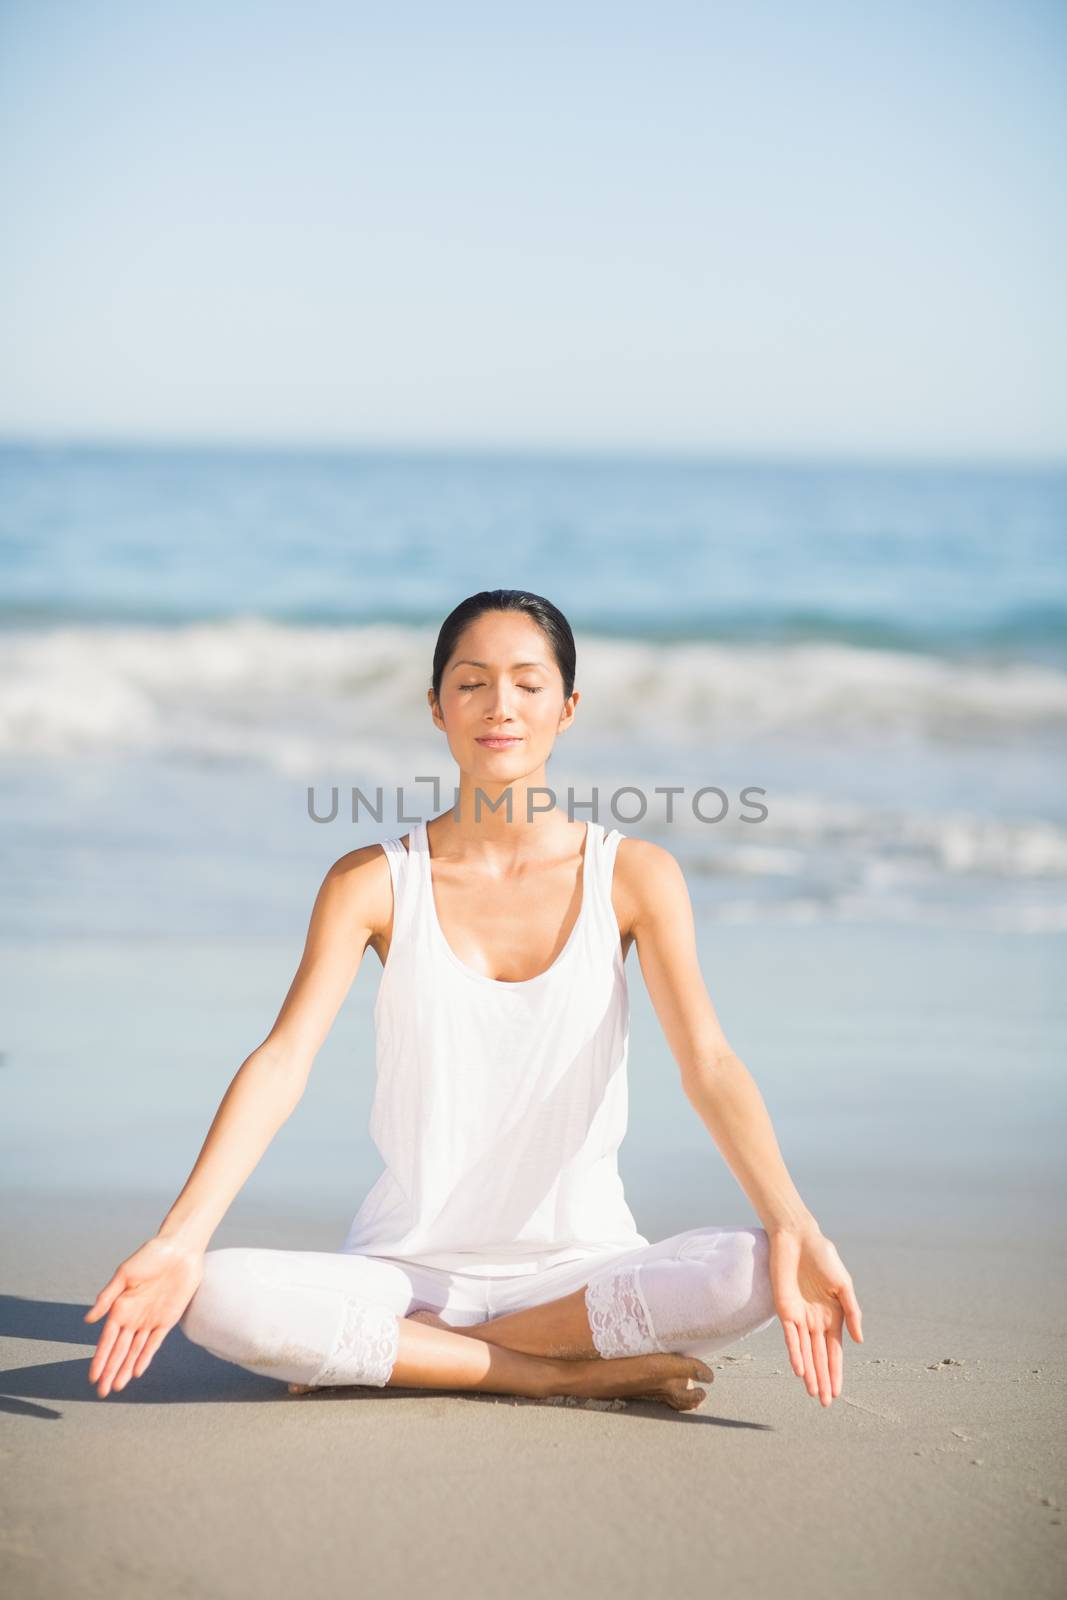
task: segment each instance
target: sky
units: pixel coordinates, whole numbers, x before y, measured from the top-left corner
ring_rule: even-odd
[[[1065,216],[1067,5],[1014,0],[728,3],[363,4],[0,0],[0,434],[13,437],[1067,461],[1067,222]]]

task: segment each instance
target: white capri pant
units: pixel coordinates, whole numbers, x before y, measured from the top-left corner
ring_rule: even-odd
[[[776,1317],[768,1270],[769,1240],[764,1228],[715,1226],[686,1230],[651,1245],[520,1275],[481,1277],[383,1256],[231,1246],[205,1252],[203,1279],[179,1323],[187,1338],[220,1358],[256,1373],[316,1387],[335,1385],[387,1386],[397,1356],[400,1318],[420,1309],[430,1309],[457,1326],[468,1326],[558,1299],[582,1287],[593,1345],[604,1359],[667,1351],[705,1358],[766,1328]]]

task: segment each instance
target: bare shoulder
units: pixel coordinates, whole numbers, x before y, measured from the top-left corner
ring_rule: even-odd
[[[375,842],[354,849],[344,854],[334,862],[329,870],[331,874],[342,877],[358,871],[369,863],[375,862],[387,867],[386,852],[383,843]],[[407,847],[409,843],[410,835],[402,835],[401,842]]]
[[[386,851],[381,843],[372,843],[347,852],[332,863],[325,876],[320,894],[340,919],[347,923],[357,923],[375,936],[389,928],[393,910],[393,895],[390,871]]]
[[[688,904],[688,890],[682,868],[673,853],[665,847],[646,839],[623,835],[617,847],[613,897],[622,928],[635,932],[640,924],[654,921],[656,917],[676,915],[681,907]]]

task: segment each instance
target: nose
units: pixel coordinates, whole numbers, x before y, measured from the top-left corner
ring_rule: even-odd
[[[508,721],[512,720],[511,704],[513,695],[516,691],[504,683],[499,683],[490,698],[490,707],[486,714],[486,722],[494,725],[501,720]]]

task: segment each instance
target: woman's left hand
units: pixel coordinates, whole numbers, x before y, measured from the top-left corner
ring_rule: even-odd
[[[810,1396],[818,1396],[825,1407],[841,1393],[843,1372],[841,1329],[844,1320],[854,1341],[863,1342],[861,1310],[849,1275],[833,1243],[818,1230],[787,1230],[769,1232],[770,1246],[769,1270],[776,1311],[782,1323],[791,1364],[796,1375],[804,1379]]]

